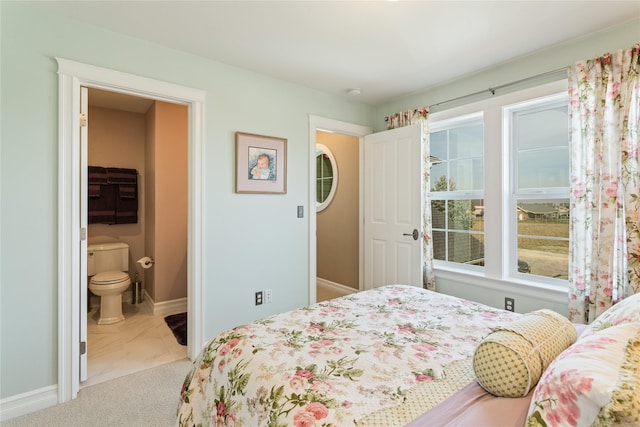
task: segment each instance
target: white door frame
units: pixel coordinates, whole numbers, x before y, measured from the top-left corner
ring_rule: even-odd
[[[205,92],[200,90],[59,58],[55,58],[58,63],[59,85],[58,184],[58,402],[63,403],[76,398],[80,387],[80,291],[81,258],[80,193],[80,87],[84,86],[187,105],[188,109],[188,257],[187,275],[188,323],[188,358],[194,359],[203,343],[202,319],[203,315],[202,297],[203,287],[203,242],[202,212],[203,206],[202,156],[204,135],[204,114]]]
[[[316,229],[317,225],[316,216],[316,132],[320,130],[359,137],[359,161],[360,165],[359,186],[359,290],[363,290],[363,237],[362,232],[363,204],[363,148],[364,136],[372,133],[372,128],[313,115],[309,115],[309,199],[308,203],[309,219],[309,304],[315,304],[317,296],[316,288],[317,272],[317,244]]]

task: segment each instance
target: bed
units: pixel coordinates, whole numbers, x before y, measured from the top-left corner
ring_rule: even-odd
[[[554,399],[543,395],[537,396],[531,381],[521,397],[499,397],[487,392],[491,384],[479,380],[479,349],[495,344],[487,338],[501,332],[522,338],[527,332],[509,330],[504,326],[518,323],[527,316],[411,286],[390,285],[279,314],[222,333],[205,345],[186,378],[181,391],[176,426],[208,425],[227,426],[375,426],[468,425],[473,419],[473,425],[525,425],[525,418],[528,425],[555,425],[547,422],[546,415],[558,417],[556,405],[545,413],[544,404]],[[562,347],[545,364],[549,366],[577,335],[575,328],[569,323]],[[492,364],[497,360],[492,355],[487,358]],[[500,343],[492,348],[510,347]],[[539,373],[548,374],[545,365]],[[587,334],[597,335],[595,328]],[[557,344],[558,338],[547,339]],[[519,365],[510,361],[506,366]],[[548,387],[543,391],[554,392]]]

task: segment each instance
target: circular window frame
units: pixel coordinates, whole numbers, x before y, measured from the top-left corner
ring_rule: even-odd
[[[337,190],[338,182],[338,172],[337,163],[335,158],[331,150],[326,146],[322,144],[316,144],[316,158],[320,155],[324,155],[326,154],[329,159],[332,169],[332,185],[329,193],[326,198],[323,202],[318,202],[316,198],[316,212],[320,212],[328,207],[332,201],[334,197]],[[316,172],[316,180],[317,178],[317,170]]]

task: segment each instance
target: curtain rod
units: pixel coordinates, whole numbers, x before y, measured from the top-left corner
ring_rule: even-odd
[[[567,71],[567,67],[563,67],[557,69],[551,70],[504,84],[498,86],[492,87],[479,91],[443,101],[430,105],[429,108],[431,108],[463,99],[470,97],[476,96],[486,92],[490,92],[493,96],[497,90],[507,87],[519,84],[523,82],[558,73]]]
[[[498,86],[492,87],[469,94],[464,95],[429,105],[428,108],[430,109],[441,105],[476,96],[484,93],[489,91],[493,96],[497,90],[524,82],[530,80],[567,71],[567,67],[560,68],[548,71],[524,78],[504,84]],[[389,117],[390,116],[386,116],[383,120],[388,121]]]

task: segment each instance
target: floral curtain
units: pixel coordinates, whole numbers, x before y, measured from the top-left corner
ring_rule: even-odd
[[[593,59],[579,61],[569,69],[571,175],[571,215],[570,230],[572,241],[570,252],[569,295],[569,316],[572,321],[589,323],[609,307],[628,295],[640,292],[640,216],[638,152],[640,143],[638,131],[640,116],[639,43],[630,49],[622,50]]]
[[[427,126],[428,108],[424,107],[419,109],[405,111],[393,114],[387,118],[387,130],[423,122],[423,153],[424,177],[423,188],[424,192],[423,223],[423,286],[427,289],[436,291],[435,277],[433,266],[432,224],[431,213],[430,190],[430,170],[431,166],[430,155],[429,132]]]

